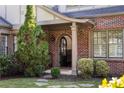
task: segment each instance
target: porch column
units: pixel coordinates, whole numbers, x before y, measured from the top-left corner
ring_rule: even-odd
[[[72,75],[77,75],[77,65],[76,67],[77,63],[77,26],[75,22],[73,22],[71,27],[72,35]]]
[[[8,43],[7,41],[8,47],[8,52],[7,50],[8,54],[13,54],[14,43],[14,39],[12,34],[11,34],[9,35],[8,36]]]

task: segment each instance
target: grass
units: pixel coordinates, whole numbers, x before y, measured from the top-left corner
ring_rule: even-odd
[[[48,85],[44,86],[38,86],[34,83],[37,81],[37,78],[15,78],[17,79],[13,79],[1,80],[0,83],[0,88],[45,88],[49,86],[57,85],[61,85],[61,87],[64,87],[66,85],[77,85],[78,87],[82,87],[77,84],[94,84],[95,85],[94,88],[97,88],[100,83],[100,80],[98,79],[82,80],[75,80],[77,81],[73,80],[75,81],[71,80],[71,81],[64,79],[65,80],[61,79],[53,79],[48,81]]]
[[[0,83],[0,87],[3,88],[30,88],[37,87],[37,84],[36,86],[34,82],[38,79],[32,78],[16,78],[18,79],[13,79],[1,80]]]

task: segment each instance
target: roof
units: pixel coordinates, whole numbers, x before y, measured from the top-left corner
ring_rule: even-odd
[[[124,14],[124,5],[119,5],[121,6],[114,6],[103,8],[95,9],[85,10],[75,11],[73,12],[61,13],[69,17],[77,18],[86,17],[94,17],[107,15],[120,14]]]
[[[94,25],[94,22],[92,20],[88,19],[78,19],[69,17],[55,11],[54,11],[46,6],[42,5],[38,5],[36,6],[42,9],[51,14],[52,14],[58,18],[59,18],[64,21],[61,22],[66,22],[64,23],[71,22],[84,23],[89,23]],[[48,23],[49,25],[49,22],[45,22],[43,23]],[[58,22],[53,21],[56,23]],[[42,23],[41,21],[39,24]],[[59,21],[60,21],[60,20],[59,19]],[[52,22],[51,21],[51,23],[52,23]]]
[[[2,17],[0,15],[0,26],[10,28],[12,27],[12,24],[6,20]]]

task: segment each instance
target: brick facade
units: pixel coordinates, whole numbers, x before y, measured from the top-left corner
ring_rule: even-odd
[[[59,64],[58,65],[59,59],[59,49],[58,51],[59,47],[59,41],[62,36],[69,36],[71,39],[71,24],[65,24],[63,25],[48,26],[44,27],[45,32],[46,31],[48,31],[49,39],[49,49],[51,57],[52,65],[54,66],[58,66]],[[78,38],[77,37],[78,43],[77,41],[78,45],[78,58],[82,58],[83,57],[88,58],[89,56],[89,28],[88,28],[89,26],[87,24],[85,25],[78,24],[78,34],[77,32]]]
[[[90,52],[89,49],[90,51],[89,46],[90,48],[89,43],[89,35],[91,34],[89,34],[92,30],[89,28],[92,26],[89,26],[85,24],[86,25],[78,25],[79,29],[78,27],[78,34],[77,32],[78,37],[77,35],[78,39],[77,37],[78,47],[78,58],[88,58],[90,54],[88,53]]]
[[[98,31],[102,30],[100,31],[109,30],[107,31],[112,30],[122,30],[123,32],[124,26],[124,15],[118,15],[114,16],[102,17],[95,18],[96,26],[95,30],[100,30]],[[109,59],[109,58],[106,60],[108,63],[110,67],[110,75],[115,75],[113,76],[117,75],[121,75],[124,74],[124,57],[122,58],[115,58],[111,59],[113,58]]]
[[[102,17],[98,17],[94,19],[96,23],[96,29],[99,30],[111,30],[115,29],[113,30],[118,29],[123,29],[124,27],[124,15],[118,15],[116,16],[110,16]]]
[[[78,43],[77,48],[78,46],[78,59],[81,58],[85,58],[92,57],[92,51],[93,51],[91,47],[92,47],[92,31],[95,30],[103,31],[106,30],[111,30],[115,29],[113,30],[123,29],[124,27],[124,15],[120,15],[118,16],[101,17],[94,18],[96,24],[95,29],[92,29],[90,25],[88,24],[78,24],[77,43]],[[71,39],[71,27],[70,29],[71,24],[60,24],[62,25],[57,25],[45,26],[42,28],[46,31],[48,31],[49,39],[49,47],[51,58],[52,67],[53,66],[59,66],[58,61],[59,63],[59,41],[62,36],[66,35],[70,37]],[[110,67],[110,75],[120,75],[124,73],[124,59],[120,59],[116,58],[111,60],[112,59],[107,58],[107,60],[105,59],[108,63]]]
[[[124,60],[107,60],[108,63],[110,67],[110,75],[115,76],[116,76],[119,75],[117,76],[124,74]]]
[[[70,26],[72,25],[68,24],[64,24],[66,25],[59,25],[49,26],[45,26],[43,27],[44,31],[47,31],[48,33],[49,40],[48,38],[49,44],[49,51],[50,53],[52,66],[59,66],[59,41],[62,36],[66,36],[65,35],[70,37],[71,39],[71,35]]]

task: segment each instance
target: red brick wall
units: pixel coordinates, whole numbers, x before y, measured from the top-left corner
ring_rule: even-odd
[[[124,28],[124,15],[119,15],[115,16],[111,16],[103,17],[99,17],[95,18],[96,25],[96,29],[99,30],[104,30],[107,29],[107,30],[111,29],[109,30],[113,29]]]
[[[95,29],[100,31],[101,29],[101,31],[106,30],[116,30],[120,29],[123,30],[124,28],[124,15],[118,15],[116,16],[110,16],[106,17],[108,16],[104,17],[100,17],[96,18],[95,17],[96,27]],[[110,60],[108,59],[107,61],[110,67],[110,74],[113,75],[120,75],[124,74],[124,59],[120,59],[122,60],[116,58],[116,60]]]
[[[77,32],[78,37],[77,35],[78,38],[77,39],[78,43],[77,41],[78,45],[78,58],[88,58],[89,56],[89,31],[91,31],[87,28],[90,26],[86,25],[79,25],[78,34]]]
[[[123,75],[124,73],[124,60],[109,60],[107,61],[109,66],[110,66],[110,75],[116,76],[117,75]]]
[[[58,25],[46,26],[47,31],[48,29],[49,41],[49,48],[51,56],[52,65],[54,66],[58,66],[59,57],[57,56],[59,56],[58,51],[59,40],[62,35],[67,35],[71,37],[71,30],[70,28],[71,24],[65,24],[61,25]],[[78,43],[77,41],[78,45],[78,58],[82,58],[84,57],[86,58],[90,56],[90,54],[88,54],[92,51],[89,50],[90,45],[89,42],[90,41],[89,34],[89,33],[94,29],[88,28],[92,26],[88,25],[84,25],[78,24],[78,34],[77,32],[78,38],[77,37]],[[100,31],[106,30],[110,30],[123,29],[124,27],[124,15],[120,15],[118,16],[102,17],[95,18],[96,25],[95,30],[102,30]],[[110,67],[110,74],[113,75],[117,75],[124,74],[124,60],[120,60],[116,59],[118,60],[112,60],[114,61],[108,60],[107,61]]]

